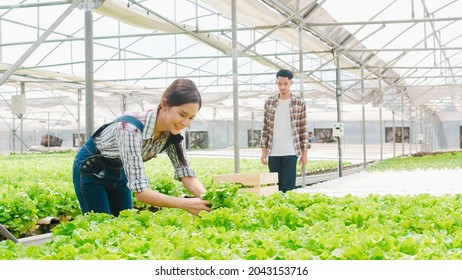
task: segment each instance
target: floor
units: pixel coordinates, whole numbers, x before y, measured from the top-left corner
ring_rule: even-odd
[[[364,197],[370,194],[388,194],[411,195],[426,193],[436,195],[453,194],[462,193],[462,169],[455,170],[437,170],[397,171],[373,172],[363,171],[302,188],[297,189],[296,192],[311,193],[323,193],[332,196],[343,196],[347,194]]]
[[[370,194],[395,194],[410,195],[424,193],[428,193],[438,195],[462,193],[462,169],[457,170],[432,170],[372,172],[363,171],[349,175],[297,189],[296,192],[319,193],[324,193],[331,196],[342,196],[347,194],[351,194],[359,196],[366,196]],[[342,161],[349,161],[353,163],[359,163],[373,161],[415,153],[422,150],[418,145],[403,144],[385,144],[383,145],[369,145],[365,147],[361,145],[342,145],[341,148]],[[319,143],[315,143],[310,150],[308,154],[308,160],[338,160],[339,148],[336,143],[327,144]],[[189,151],[188,156],[234,157],[234,148],[209,151]],[[239,156],[242,158],[260,158],[260,149],[256,148],[254,149],[239,149]]]

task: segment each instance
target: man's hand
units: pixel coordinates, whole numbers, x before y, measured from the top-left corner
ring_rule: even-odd
[[[266,147],[262,147],[261,159],[261,163],[264,165],[267,165],[268,162],[267,151]]]
[[[301,157],[300,155],[300,165],[301,167],[305,167],[308,161],[307,156],[307,150],[305,150],[302,153]]]

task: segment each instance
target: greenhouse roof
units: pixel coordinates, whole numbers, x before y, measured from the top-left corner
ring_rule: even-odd
[[[293,91],[301,91],[308,105],[309,120],[337,120],[337,96],[341,102],[341,118],[359,120],[358,110],[364,103],[369,113],[381,106],[407,119],[437,117],[442,120],[461,120],[462,102],[462,1],[441,0],[429,1],[399,0],[377,1],[357,0],[351,1],[329,0],[243,0],[237,1],[205,0],[124,0],[3,0],[0,6],[0,116],[7,124],[12,118],[11,97],[25,92],[27,109],[24,119],[29,126],[51,116],[57,125],[75,127],[80,114],[85,112],[86,87],[91,86],[94,91],[95,121],[98,125],[125,112],[154,108],[165,88],[176,78],[188,77],[195,81],[203,95],[204,106],[200,113],[202,119],[233,119],[233,97],[239,98],[239,115],[241,119],[261,118],[263,98],[276,93],[275,72],[281,68],[291,69],[297,75]],[[93,70],[94,83],[88,84],[89,64]],[[238,68],[233,68],[233,56]]]

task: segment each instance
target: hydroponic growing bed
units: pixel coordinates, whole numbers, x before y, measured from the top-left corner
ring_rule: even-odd
[[[52,225],[40,221],[51,221],[55,224],[60,221],[66,221],[81,214],[71,181],[71,169],[75,153],[71,152],[63,152],[61,153],[13,155],[0,156],[0,170],[2,170],[0,177],[0,224],[6,226],[15,237],[27,237],[39,234],[47,233]],[[162,156],[146,163],[146,171],[152,188],[162,193],[174,196],[187,195],[181,184],[173,179],[173,169],[168,158]],[[213,185],[212,180],[213,175],[231,173],[234,169],[234,159],[190,158],[191,163],[199,179],[207,186]],[[262,165],[257,159],[242,159],[241,164],[242,173],[262,173],[267,172],[267,167]],[[319,172],[323,170],[329,170],[337,165],[332,161],[319,161],[310,165],[306,172]],[[140,203],[134,198],[134,208],[156,211],[150,206]],[[3,235],[0,235],[0,241],[4,239]],[[346,167],[350,163],[345,163]]]
[[[250,194],[237,192],[237,187],[232,185],[210,185],[207,197],[215,207],[213,211],[196,216],[177,209],[164,209],[156,212],[132,210],[124,212],[116,218],[101,214],[77,215],[73,221],[62,223],[53,228],[53,238],[40,246],[26,246],[8,241],[0,242],[0,259],[160,259],[164,260],[179,259],[210,259],[217,260],[244,259],[248,260],[259,259],[419,259],[462,259],[462,221],[461,208],[462,196],[458,194],[438,196],[423,194],[411,196],[390,195],[361,197],[349,195],[342,197],[331,197],[321,194],[306,194],[295,192],[277,193],[264,198]],[[455,152],[442,155],[432,155],[415,158],[394,159],[398,166],[402,160],[407,161],[406,168],[443,168],[461,168],[461,154]],[[382,164],[391,168],[392,163],[386,161]],[[374,169],[381,168],[379,163]]]

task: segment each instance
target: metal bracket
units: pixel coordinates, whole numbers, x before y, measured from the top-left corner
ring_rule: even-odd
[[[90,10],[95,9],[101,6],[102,4],[105,0],[81,0],[81,2],[79,6],[78,7],[79,9]]]
[[[16,239],[16,237],[11,234],[4,226],[0,224],[0,232],[3,236],[12,241],[16,243],[20,242]]]

